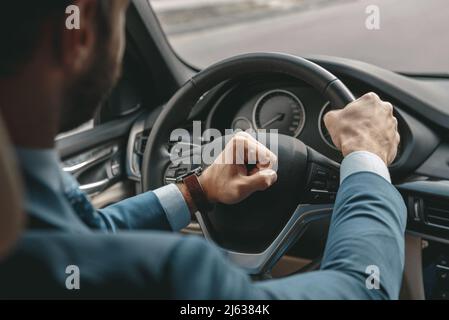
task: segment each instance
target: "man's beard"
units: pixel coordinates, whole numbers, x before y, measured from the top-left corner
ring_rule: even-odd
[[[91,66],[86,72],[75,80],[68,88],[64,105],[61,110],[60,132],[66,132],[74,129],[85,123],[93,118],[97,109],[109,94],[118,79],[120,72],[119,66],[110,53],[106,41],[98,46],[95,57]]]

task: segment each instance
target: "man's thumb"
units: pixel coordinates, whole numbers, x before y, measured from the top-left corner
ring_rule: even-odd
[[[251,175],[246,177],[248,183],[248,187],[252,189],[252,192],[265,190],[274,184],[277,180],[277,174],[274,170],[270,169],[265,169],[263,170],[257,171],[257,172]]]

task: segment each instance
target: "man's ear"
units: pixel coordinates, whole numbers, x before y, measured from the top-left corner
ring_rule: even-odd
[[[67,71],[74,74],[81,72],[85,67],[89,65],[95,49],[95,44],[97,40],[97,28],[96,24],[97,6],[97,0],[75,0],[72,6],[68,7],[65,14],[65,22],[63,25],[64,30],[61,34],[61,44],[60,51],[62,64]]]

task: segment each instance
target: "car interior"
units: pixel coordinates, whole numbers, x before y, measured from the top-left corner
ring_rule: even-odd
[[[398,73],[364,62],[341,57],[325,56],[296,57],[281,53],[259,52],[235,56],[202,70],[186,63],[172,48],[151,5],[146,0],[135,0],[128,9],[126,30],[127,44],[121,79],[95,117],[84,129],[57,137],[57,146],[65,171],[75,176],[96,207],[100,208],[169,183],[194,168],[187,165],[171,165],[168,156],[173,144],[168,133],[175,128],[183,128],[191,133],[193,120],[200,122],[203,130],[214,128],[225,134],[227,128],[244,130],[261,128],[281,113],[276,129],[283,135],[279,138],[280,159],[288,165],[279,168],[279,183],[266,193],[260,193],[238,205],[230,206],[219,205],[207,216],[197,214],[197,218],[182,233],[202,236],[220,246],[232,261],[246,270],[256,279],[276,278],[318,270],[324,249],[333,205],[338,188],[341,154],[334,145],[323,123],[323,116],[334,108],[340,108],[367,92],[372,91],[393,104],[401,136],[399,152],[390,169],[392,181],[402,195],[408,209],[408,221],[406,235],[406,260],[400,299],[449,299],[449,78],[444,76],[416,76]],[[210,141],[191,142],[192,150],[200,149]]]
[[[22,190],[21,183],[15,163],[12,148],[2,119],[0,116],[0,179],[2,182],[2,186],[0,190],[0,212],[3,212],[0,216],[0,259],[7,255],[14,245],[18,237],[24,226],[24,218],[21,200],[21,192]]]

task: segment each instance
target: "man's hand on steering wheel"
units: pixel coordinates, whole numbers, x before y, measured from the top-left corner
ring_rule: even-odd
[[[382,101],[377,94],[371,92],[366,94],[357,100],[351,103],[343,109],[332,111],[326,114],[324,121],[335,145],[342,153],[344,157],[355,151],[368,151],[378,156],[384,161],[386,165],[390,165],[396,157],[398,147],[400,140],[400,136],[398,132],[398,121],[393,115],[393,107],[390,103]]]
[[[276,182],[277,178],[276,170],[277,166],[277,156],[266,147],[249,134],[245,132],[238,132],[227,144],[224,149],[211,166],[207,168],[199,178],[201,184],[208,200],[211,203],[235,204],[240,202],[248,197],[255,192],[265,190],[271,186]],[[180,189],[189,204],[189,208],[195,210],[194,206],[191,202],[188,192],[184,186],[180,185]]]
[[[276,169],[277,163],[277,156],[249,134],[244,132],[240,132],[234,136],[211,166],[207,169],[199,179],[209,202],[214,203],[235,204],[245,199],[255,192],[265,190],[274,184],[277,179]],[[343,109],[329,112],[324,119],[327,128],[337,148],[346,156],[355,151],[367,151],[379,156],[388,166],[395,159],[400,138],[397,129],[397,120],[393,115],[393,108],[391,104],[383,101],[374,93],[368,93],[350,104]],[[184,187],[179,186],[189,204],[190,197]],[[254,163],[254,167],[249,170],[247,164]]]
[[[280,165],[269,168],[261,157],[256,165],[247,166],[243,163],[223,163],[217,160],[199,177],[188,175],[179,186],[189,207],[208,240],[215,242],[227,251],[229,259],[245,269],[249,274],[261,274],[270,270],[281,257],[312,222],[330,217],[339,187],[340,164],[295,138],[284,134],[260,134],[271,143],[276,140],[276,155]],[[183,85],[169,101],[151,130],[142,162],[142,181],[143,191],[156,189],[166,182],[166,174],[171,162],[170,139],[173,130],[188,119],[195,105],[203,95],[222,83],[262,74],[267,77],[275,75],[287,76],[312,87],[335,109],[346,108],[341,111],[331,112],[326,118],[326,125],[336,145],[347,159],[351,153],[363,160],[367,154],[357,154],[353,151],[364,151],[378,156],[387,164],[393,162],[399,141],[391,106],[372,94],[355,101],[353,93],[334,75],[317,64],[299,57],[277,53],[249,53],[227,59],[202,70]],[[226,136],[201,146],[202,150],[217,150],[226,140]],[[237,142],[233,141],[218,158],[223,158]],[[247,141],[250,147],[259,144],[247,137],[241,138]],[[208,202],[217,203],[211,209]],[[195,207],[195,201],[200,207],[198,211]],[[260,145],[260,151],[267,150]]]
[[[238,132],[226,146],[224,150],[213,163],[203,174],[199,179],[211,203],[235,204],[245,199],[253,193],[257,191],[261,191],[265,190],[275,183],[277,179],[277,175],[275,170],[277,165],[277,156],[266,147],[249,134],[245,132]],[[253,168],[248,168],[248,164],[253,165]]]

